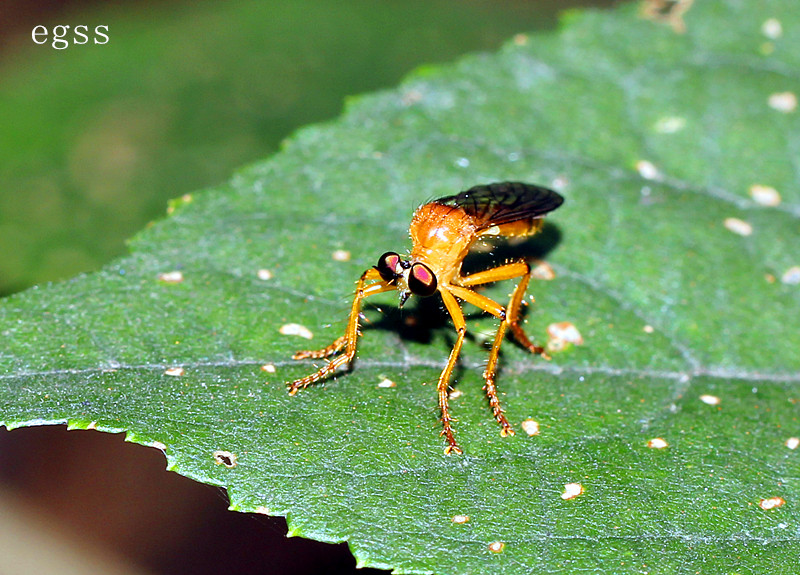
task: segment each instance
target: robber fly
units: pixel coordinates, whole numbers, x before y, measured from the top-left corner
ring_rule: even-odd
[[[297,352],[293,359],[326,358],[339,354],[316,372],[287,384],[291,395],[308,386],[331,375],[341,366],[349,366],[355,357],[362,301],[369,296],[397,289],[401,308],[411,294],[423,297],[439,294],[454,323],[457,337],[446,365],[438,380],[437,391],[444,437],[448,443],[444,453],[461,453],[454,436],[453,421],[448,404],[449,381],[459,355],[466,332],[466,324],[459,300],[470,303],[500,319],[484,374],[486,396],[504,437],[514,432],[500,405],[495,380],[500,346],[508,329],[519,343],[533,353],[542,355],[544,350],[530,341],[520,325],[519,313],[531,273],[530,265],[524,261],[509,263],[468,275],[461,275],[461,266],[472,245],[482,238],[497,236],[508,237],[530,236],[541,229],[544,216],[564,203],[561,195],[549,189],[516,181],[476,186],[459,194],[441,198],[420,206],[413,215],[409,230],[413,246],[410,256],[404,257],[392,251],[381,255],[376,266],[365,271],[359,279],[345,334],[323,349]],[[474,286],[521,277],[506,307],[475,291]]]

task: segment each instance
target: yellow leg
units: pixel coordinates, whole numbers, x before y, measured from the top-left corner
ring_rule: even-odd
[[[484,388],[495,418],[501,426],[503,436],[515,434],[505,415],[500,403],[495,382],[500,348],[506,332],[510,328],[514,337],[532,353],[543,354],[543,348],[532,344],[519,323],[519,313],[524,295],[530,279],[530,267],[524,261],[501,266],[456,279],[456,285],[447,286],[454,295],[478,307],[502,320],[497,330],[484,374],[485,384]],[[477,293],[466,287],[521,277],[521,280],[513,292],[508,306],[504,308],[489,298]]]
[[[325,358],[335,354],[342,350],[346,346],[347,340],[347,336],[342,336],[326,347],[318,350],[302,350],[295,353],[291,358],[297,360],[310,358],[314,359]]]
[[[520,283],[513,294],[507,310],[492,300],[470,290],[462,290],[468,292],[467,297],[462,297],[461,293],[453,290],[455,295],[508,322],[508,326],[517,341],[533,353],[544,356],[544,348],[534,345],[527,336],[519,323],[519,311],[530,277],[530,266],[525,262],[516,262],[454,279],[455,284],[466,287],[521,277]]]
[[[453,419],[450,414],[448,403],[449,380],[458,358],[463,342],[466,331],[466,323],[460,307],[457,301],[448,291],[439,290],[445,305],[453,320],[457,333],[457,338],[449,357],[447,365],[440,375],[437,386],[438,396],[443,428],[442,434],[446,437],[448,445],[445,449],[445,454],[461,454],[462,450],[458,446],[455,440],[452,424]]]
[[[529,273],[531,267],[525,262],[514,262],[465,276],[456,278],[454,283],[466,287],[511,279],[522,276]]]
[[[359,335],[359,317],[362,299],[378,293],[396,289],[396,287],[383,281],[375,269],[368,269],[359,279],[345,334],[330,345],[320,350],[310,351],[300,351],[293,355],[293,359],[314,358],[324,358],[335,354],[344,349],[345,353],[337,357],[311,375],[296,380],[288,384],[290,395],[295,395],[299,390],[331,375],[340,367],[349,364],[355,356],[357,340]],[[375,283],[364,285],[369,280],[380,280]]]

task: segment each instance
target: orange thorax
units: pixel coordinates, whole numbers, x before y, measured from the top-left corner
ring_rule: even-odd
[[[458,273],[460,266],[476,237],[476,226],[472,217],[460,208],[433,203],[429,203],[418,207],[412,219],[409,230],[413,245],[411,259],[425,264],[433,271],[440,283],[449,281]]]

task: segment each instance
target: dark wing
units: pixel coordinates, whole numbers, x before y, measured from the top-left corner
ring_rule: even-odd
[[[555,191],[540,186],[516,182],[503,182],[476,186],[458,194],[437,199],[435,203],[450,206],[458,207],[474,218],[479,230],[523,220],[538,219],[559,207],[565,199]]]

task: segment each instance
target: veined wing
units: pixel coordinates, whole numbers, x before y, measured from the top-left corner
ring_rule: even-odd
[[[435,203],[460,208],[473,218],[478,228],[477,232],[492,233],[491,228],[497,235],[522,235],[535,231],[541,222],[535,222],[531,220],[540,220],[543,216],[559,207],[565,199],[555,191],[540,186],[517,182],[502,182],[476,186],[458,194],[437,199]],[[517,223],[521,225],[507,225]]]

